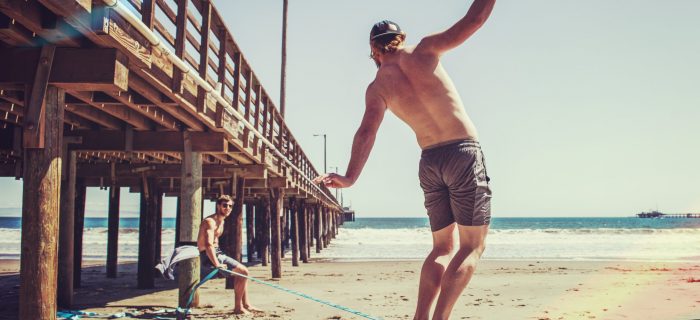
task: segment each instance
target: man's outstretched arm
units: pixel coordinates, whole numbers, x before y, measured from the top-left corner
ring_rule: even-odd
[[[355,134],[352,147],[351,158],[345,176],[334,174],[329,174],[319,177],[314,180],[317,183],[323,182],[326,186],[334,188],[344,188],[353,185],[358,178],[368,158],[374,143],[378,129],[382,121],[387,108],[386,104],[381,96],[377,94],[371,83],[366,92],[366,109],[360,126]]]
[[[462,44],[478,30],[486,21],[489,17],[495,5],[495,0],[474,0],[466,15],[450,28],[442,32],[431,35],[423,38],[416,48],[416,50],[428,52],[439,55]]]

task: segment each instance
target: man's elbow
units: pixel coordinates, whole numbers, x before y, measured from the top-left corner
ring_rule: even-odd
[[[355,135],[355,139],[359,139],[361,141],[369,141],[371,138],[373,141],[376,136],[377,130],[374,130],[370,128],[359,128]]]

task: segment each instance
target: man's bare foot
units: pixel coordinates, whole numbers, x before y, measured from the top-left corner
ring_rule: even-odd
[[[260,313],[264,312],[264,311],[253,306],[247,305],[243,307],[245,308],[244,309],[248,310],[248,311],[256,313]]]
[[[239,315],[244,314],[248,314],[250,313],[247,309],[243,308],[239,309],[235,309],[233,310],[233,314]]]

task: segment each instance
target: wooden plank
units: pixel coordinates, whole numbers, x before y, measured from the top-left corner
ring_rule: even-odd
[[[38,59],[36,60],[34,77],[29,91],[26,108],[24,116],[23,133],[23,144],[24,148],[44,148],[44,124],[45,120],[44,113],[44,101],[54,60],[54,55],[57,48],[52,45],[48,45],[41,48]],[[11,60],[6,62],[13,64]]]
[[[152,30],[154,29],[155,15],[155,6],[156,4],[154,0],[143,0],[141,4],[141,13],[143,22],[148,28]]]
[[[139,68],[150,68],[152,63],[151,58],[151,45],[132,25],[127,22],[111,9],[102,4],[94,6],[92,14],[86,16],[93,18],[89,22],[83,20],[85,16],[75,16],[77,20],[71,24],[78,27],[82,33],[92,40],[105,46],[118,48],[122,52],[127,55],[129,64]],[[87,27],[82,26],[90,23]]]
[[[184,149],[182,162],[183,166],[181,180],[180,211],[181,219],[179,231],[179,237],[180,241],[191,242],[197,242],[198,227],[201,223],[202,211],[202,159],[201,154],[192,151],[192,148],[195,144],[190,138],[187,132],[184,137]],[[185,307],[189,298],[190,293],[189,289],[195,284],[199,282],[200,267],[198,259],[190,259],[180,263],[178,266],[179,301],[178,306]],[[199,301],[198,294],[196,294],[191,306],[199,306]]]
[[[47,119],[45,129],[44,149],[27,149],[24,160],[26,168],[23,174],[23,193],[21,242],[23,246],[20,262],[19,312],[19,319],[56,319],[57,256],[58,230],[60,206],[60,187],[61,170],[60,161],[62,146],[63,112],[63,91],[54,87],[49,87],[46,96],[45,115]]]
[[[101,104],[94,101],[92,94],[88,92],[68,91],[70,95],[87,104],[129,124],[138,130],[149,130],[153,129],[153,125],[150,120],[133,110],[120,104],[120,105]]]
[[[260,120],[260,115],[261,93],[261,85],[255,85],[256,98],[254,104],[255,108],[253,128],[258,131]],[[253,156],[257,156],[259,152],[258,146],[259,138],[256,134],[253,139]]]
[[[268,180],[268,186],[271,188],[284,188],[288,187],[288,182],[286,178],[284,177],[269,177]]]
[[[107,278],[117,278],[118,268],[118,245],[119,223],[120,192],[120,187],[112,186],[109,190],[108,228],[106,274]]]
[[[124,126],[122,122],[116,118],[102,111],[91,106],[79,105],[67,105],[65,110],[105,127],[111,130],[118,130],[123,128]]]
[[[175,52],[176,56],[182,59],[184,58],[186,41],[185,37],[187,21],[186,17],[189,0],[176,0],[178,5],[176,19]],[[183,74],[181,70],[175,68],[174,72],[172,86],[172,90],[177,93],[181,93],[182,91]]]
[[[191,113],[187,111],[187,107],[180,104],[173,104],[165,103],[158,89],[154,88],[151,83],[132,73],[130,76],[129,81],[130,87],[143,96],[154,103],[169,114],[176,118],[189,128],[193,130],[200,131],[204,130],[203,123]],[[164,87],[161,87],[162,90],[169,90]]]
[[[169,114],[163,112],[159,112],[159,109],[155,107],[145,106],[136,104],[132,95],[128,92],[120,91],[121,92],[108,91],[107,94],[136,112],[167,129],[173,130],[179,127],[179,122]]]
[[[37,45],[36,40],[33,33],[21,25],[17,23],[12,19],[4,14],[0,12],[0,42],[4,42],[11,46],[33,46]]]
[[[57,48],[54,55],[52,68],[46,70],[49,83],[65,89],[82,91],[123,90],[128,89],[128,69],[125,56],[115,49],[107,48]],[[33,79],[31,70],[36,70],[39,65],[46,65],[46,57],[42,55],[40,48],[0,48],[0,69],[4,70],[0,75],[0,83],[31,83]]]
[[[56,19],[55,27],[47,28],[41,22],[46,20],[43,18],[45,10],[36,0],[28,1],[0,0],[0,11],[7,16],[36,34],[50,43],[61,46],[81,46],[80,41],[71,37],[77,32],[62,19]]]
[[[252,88],[252,71],[245,72],[245,78],[246,84],[245,93],[244,110],[245,108],[244,118],[249,122],[251,121],[250,117],[251,115],[250,111],[252,98],[251,100]],[[243,134],[243,147],[248,149],[249,145],[249,139],[250,129],[245,126]]]
[[[82,143],[70,146],[73,150],[110,151],[158,152],[183,152],[184,148],[183,133],[174,131],[134,131],[131,151],[127,149],[127,136],[125,131],[93,131],[75,130],[66,135],[82,137]],[[187,134],[194,145],[192,147],[194,152],[226,152],[227,148],[224,134],[215,132],[188,132]]]
[[[209,0],[203,0],[202,3],[203,8],[202,17],[203,17],[202,26],[201,39],[201,43],[199,51],[200,55],[199,70],[199,76],[206,80],[207,76],[207,67],[209,63],[209,58],[208,51],[210,43],[211,13],[212,5]],[[204,112],[206,107],[207,97],[207,93],[202,87],[198,87],[197,98],[197,112]]]

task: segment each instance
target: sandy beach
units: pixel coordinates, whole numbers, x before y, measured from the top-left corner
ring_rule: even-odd
[[[677,319],[681,320],[700,319],[700,263],[594,261],[512,261],[484,260],[454,309],[451,319]],[[284,260],[282,280],[271,280],[269,267],[250,266],[251,273],[255,277],[384,319],[411,319],[414,311],[421,261],[347,262],[316,261],[293,268],[289,260]],[[91,261],[85,263],[82,288],[77,289],[76,308],[105,314],[137,311],[147,313],[143,318],[153,318],[147,314],[160,309],[175,307],[177,302],[176,282],[158,279],[154,290],[136,290],[135,263],[121,264],[118,279],[106,279],[102,262]],[[237,316],[232,315],[233,291],[224,289],[224,279],[214,279],[201,288],[201,306],[193,310],[193,317],[199,319],[363,319],[358,316],[314,302],[263,285],[252,283],[249,288],[251,302],[265,313]],[[16,319],[19,262],[15,260],[1,260],[0,265],[0,287],[7,289],[0,290],[0,314],[10,319]]]

